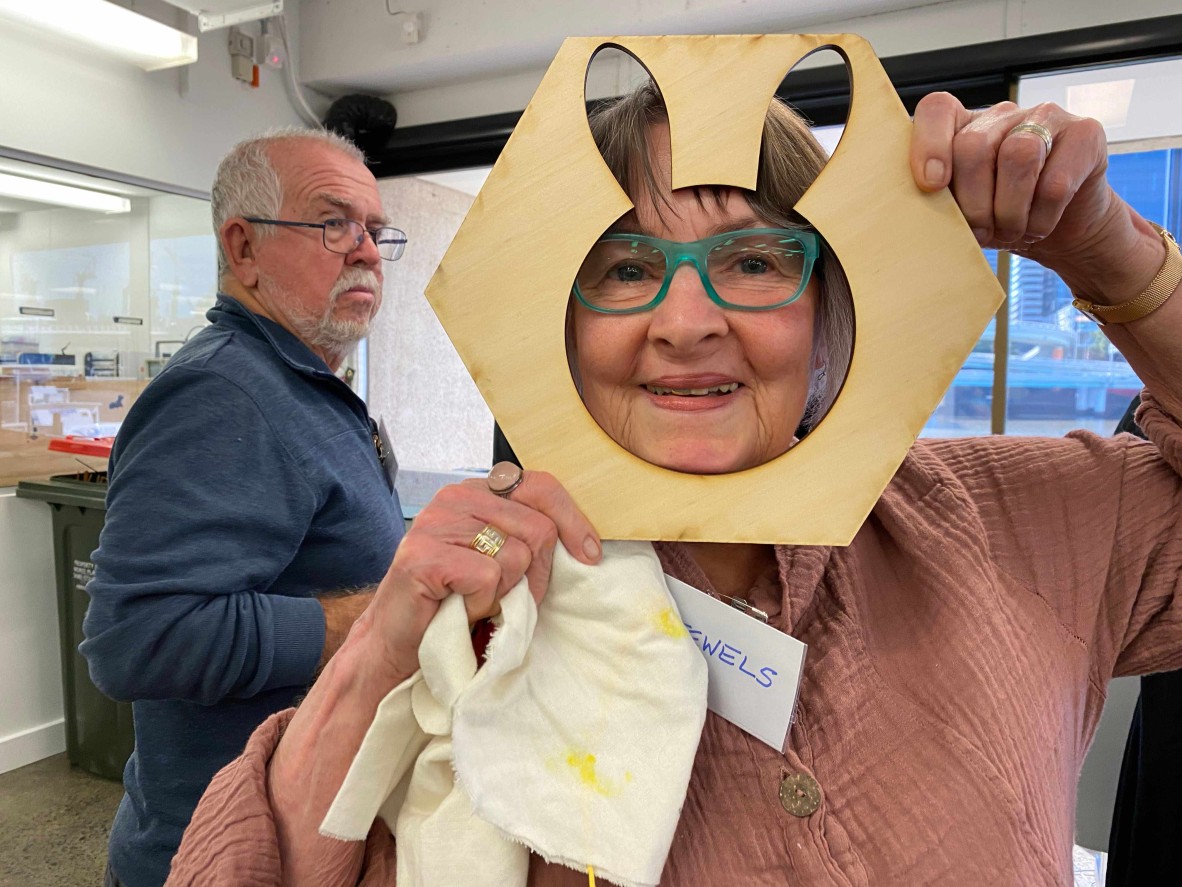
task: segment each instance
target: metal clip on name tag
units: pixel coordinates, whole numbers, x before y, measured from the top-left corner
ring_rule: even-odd
[[[714,592],[710,592],[711,596],[748,615],[766,624],[769,620],[768,614],[750,604],[745,600]]]

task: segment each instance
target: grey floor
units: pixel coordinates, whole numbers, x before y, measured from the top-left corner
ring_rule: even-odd
[[[70,767],[64,753],[0,775],[0,887],[100,887],[105,866],[107,833],[122,794],[122,785]]]

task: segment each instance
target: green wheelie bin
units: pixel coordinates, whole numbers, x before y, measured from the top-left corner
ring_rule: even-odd
[[[83,638],[82,623],[89,601],[85,586],[95,571],[90,554],[97,548],[105,517],[106,472],[84,472],[77,475],[59,475],[42,481],[23,481],[17,484],[17,496],[47,502],[52,510],[54,549],[68,758],[71,764],[102,777],[121,781],[124,766],[134,746],[134,735],[131,704],[113,701],[101,693],[90,680],[87,664],[77,648]]]

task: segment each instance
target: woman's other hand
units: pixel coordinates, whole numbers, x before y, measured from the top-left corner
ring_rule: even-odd
[[[427,626],[445,598],[452,594],[462,595],[471,622],[498,613],[500,599],[525,576],[534,599],[540,603],[546,591],[556,542],[560,540],[570,554],[585,563],[597,563],[601,551],[598,536],[563,487],[546,472],[528,471],[507,499],[492,493],[485,479],[473,479],[441,489],[416,517],[366,613],[358,621],[358,628],[374,655],[370,661],[387,672],[391,687],[417,670],[419,645]],[[492,556],[472,549],[474,538],[487,526],[505,535],[504,543]]]
[[[1113,191],[1106,180],[1107,150],[1104,128],[1095,120],[1078,117],[1051,103],[1024,109],[1010,102],[971,112],[949,93],[925,95],[916,108],[910,158],[913,176],[921,188],[932,192],[948,186],[982,247],[1012,250],[1057,271],[1074,293],[1102,304],[1115,304],[1134,296],[1150,282],[1161,266],[1166,252],[1160,236]],[[1036,124],[1050,134],[1050,150],[1039,132],[1013,130],[1019,124]]]

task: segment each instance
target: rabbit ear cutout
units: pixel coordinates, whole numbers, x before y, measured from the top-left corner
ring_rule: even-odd
[[[911,121],[867,42],[852,35],[769,35],[567,39],[561,47],[427,289],[427,296],[523,465],[551,472],[562,482],[604,538],[848,545],[884,489],[1004,296],[948,191],[925,195],[913,182],[908,161]],[[787,455],[736,474],[701,477],[662,469],[637,458],[613,442],[588,415],[567,370],[565,323],[571,282],[594,240],[633,205],[598,153],[587,122],[584,85],[589,59],[603,46],[616,46],[634,55],[658,83],[669,109],[674,187],[713,184],[755,189],[764,116],[779,83],[801,58],[829,46],[845,58],[853,85],[849,121],[837,151],[796,206],[840,256],[853,293],[858,339],[841,396],[820,426]]]

